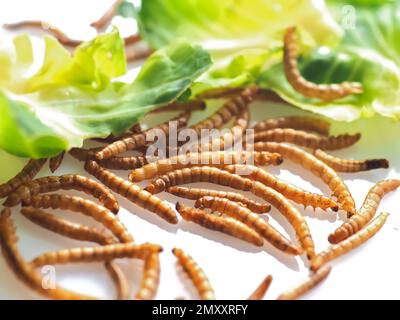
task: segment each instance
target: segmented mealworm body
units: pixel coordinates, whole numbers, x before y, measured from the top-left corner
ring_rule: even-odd
[[[260,284],[255,290],[248,298],[247,300],[262,300],[264,297],[270,286],[273,279],[274,278],[270,275],[268,275]]]
[[[284,69],[286,78],[293,88],[304,96],[311,98],[315,98],[326,101],[330,101],[340,99],[353,94],[361,94],[363,90],[361,83],[345,82],[338,84],[319,84],[313,83],[305,79],[300,73],[297,61],[298,51],[297,44],[296,27],[291,27],[287,29],[284,38]]]
[[[91,217],[102,224],[108,229],[122,242],[133,242],[133,238],[119,219],[107,209],[96,203],[89,200],[74,196],[52,194],[50,195],[42,195],[32,196],[28,206],[39,208],[47,208],[67,210],[78,212]]]
[[[153,253],[148,255],[145,259],[144,268],[144,274],[141,283],[140,288],[135,296],[136,300],[149,300],[153,299],[156,295],[159,286],[161,269],[160,266],[159,253]]]
[[[278,165],[282,163],[282,159],[280,155],[275,153],[251,152],[244,151],[240,152],[231,151],[227,152],[219,151],[221,152],[207,152],[183,154],[177,156],[159,160],[132,171],[129,176],[129,179],[134,182],[138,182],[155,177],[171,171],[183,168],[206,165],[204,166],[222,167],[227,164],[248,163],[254,163],[257,165],[267,165],[271,164]]]
[[[179,263],[192,281],[198,293],[201,300],[215,300],[215,296],[214,291],[209,280],[204,272],[193,259],[190,255],[186,254],[182,249],[178,248],[174,248],[172,251]]]
[[[156,214],[168,222],[174,224],[178,222],[177,216],[172,208],[166,203],[157,197],[144,190],[137,185],[123,179],[103,168],[93,161],[90,161],[85,163],[85,170],[87,171],[98,179],[112,190],[117,193],[126,198],[135,204]]]
[[[30,160],[18,174],[14,177],[5,183],[0,186],[0,199],[6,197],[23,184],[31,180],[38,173],[45,163],[47,159],[41,159],[39,160]]]
[[[273,129],[282,128],[289,128],[299,130],[309,131],[314,132],[320,134],[324,136],[328,136],[329,134],[331,124],[323,119],[314,117],[306,116],[288,116],[284,117],[280,117],[267,119],[263,121],[257,123],[253,128],[255,132],[259,132]]]
[[[338,211],[338,206],[335,201],[327,197],[309,192],[282,180],[275,176],[269,173],[264,169],[249,165],[230,165],[223,168],[232,173],[240,173],[241,172],[249,179],[258,181],[282,194],[287,198],[305,206],[311,206],[314,208],[320,208],[324,210],[331,208],[334,211]]]
[[[382,228],[386,221],[389,214],[387,213],[382,213],[372,221],[364,228],[352,235],[348,238],[337,244],[332,245],[324,251],[320,253],[313,258],[311,262],[311,269],[315,271],[328,262],[340,256],[345,254],[361,245],[371,238]]]
[[[266,141],[283,142],[292,143],[304,147],[312,149],[335,150],[349,147],[361,139],[361,134],[356,134],[352,135],[346,134],[335,136],[326,137],[304,131],[287,128],[285,129],[277,128],[258,132],[254,134],[254,142]]]
[[[76,190],[84,192],[98,199],[107,208],[114,213],[117,214],[119,210],[119,205],[117,200],[110,190],[103,185],[85,176],[74,174],[67,174],[69,175],[43,177],[33,180],[18,188],[14,193],[10,195],[5,203],[6,206],[14,206],[22,202],[29,205],[29,201],[32,196],[42,193],[52,192],[60,190]]]
[[[280,300],[295,300],[299,298],[314,288],[323,281],[327,278],[331,271],[331,267],[327,266],[323,268],[312,274],[309,278],[302,283],[296,287],[288,291],[281,294],[277,299]]]
[[[378,208],[380,202],[385,194],[392,191],[396,190],[400,185],[400,180],[391,179],[389,180],[385,180],[378,182],[375,186],[371,188],[366,197],[363,204],[356,214],[351,217],[346,221],[338,228],[333,233],[329,235],[328,239],[330,243],[338,243],[343,240],[362,229],[365,225],[369,223],[374,216]]]
[[[16,233],[16,229],[11,217],[11,210],[7,208],[2,211],[0,218],[0,243],[3,255],[8,265],[17,277],[29,287],[40,294],[51,299],[79,300],[86,299],[95,299],[92,297],[83,295],[66,290],[58,286],[53,289],[49,289],[43,286],[43,278],[31,265],[24,260],[17,247],[18,239]]]
[[[196,200],[195,208],[209,208],[214,211],[217,211],[230,216],[242,222],[259,233],[260,235],[278,249],[289,254],[298,255],[302,253],[302,249],[294,245],[279,232],[259,216],[253,213],[249,210],[227,199],[211,197],[207,196]]]
[[[355,213],[355,203],[348,188],[340,176],[330,167],[312,155],[296,147],[287,144],[272,142],[259,142],[254,144],[254,149],[258,151],[262,151],[277,152],[281,154],[283,158],[287,158],[299,164],[316,176],[322,179],[328,186],[336,198],[340,208],[345,211],[351,216]]]
[[[352,160],[342,159],[329,154],[319,149],[314,150],[314,156],[325,163],[333,169],[338,172],[354,172],[367,171],[382,168],[389,168],[389,163],[387,159],[376,159],[356,160]]]
[[[270,211],[271,207],[268,203],[260,203],[252,200],[239,193],[234,192],[230,192],[220,191],[208,189],[194,188],[190,188],[174,186],[167,189],[168,192],[173,194],[179,197],[182,197],[187,199],[196,200],[202,197],[207,196],[217,197],[221,198],[225,198],[238,203],[245,206],[250,210],[256,213],[265,213]]]
[[[264,241],[261,237],[257,232],[246,225],[239,221],[234,219],[216,216],[199,209],[187,207],[182,204],[178,202],[176,208],[184,220],[193,222],[211,230],[213,230],[221,232],[253,244],[257,246],[262,246]]]
[[[54,157],[50,158],[49,163],[49,167],[51,172],[54,173],[60,166],[61,165],[65,155],[65,153],[64,151]]]
[[[184,103],[177,102],[173,102],[169,104],[151,111],[150,113],[158,113],[174,111],[192,111],[205,110],[206,106],[206,104],[204,101],[195,99],[197,100],[191,100]]]

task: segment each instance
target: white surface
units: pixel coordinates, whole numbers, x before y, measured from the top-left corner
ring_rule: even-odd
[[[267,244],[261,250],[233,238],[181,221],[177,226],[169,225],[151,213],[140,209],[121,198],[123,209],[119,215],[139,243],[148,241],[163,244],[161,283],[157,299],[173,299],[177,297],[196,298],[195,294],[190,284],[177,269],[171,250],[176,245],[189,252],[206,272],[215,288],[217,297],[221,299],[242,299],[247,297],[267,274],[273,274],[274,280],[266,298],[273,299],[280,293],[298,283],[308,275],[307,262],[301,258],[295,258],[282,254]],[[384,228],[368,243],[344,257],[334,261],[332,273],[324,284],[303,298],[310,299],[399,299],[400,275],[400,231],[400,190],[385,197],[378,211],[392,212]],[[400,178],[400,126],[388,120],[375,118],[348,124],[334,124],[332,133],[347,132],[362,132],[363,138],[355,147],[335,153],[346,158],[366,158],[385,157],[391,161],[390,170],[379,170],[363,173],[342,175],[352,192],[358,208],[362,203],[365,195],[374,183],[386,178]],[[95,34],[88,24],[98,17],[113,2],[104,0],[66,1],[13,0],[0,2],[0,23],[16,21],[22,19],[44,19],[62,28],[73,37],[88,39]],[[113,298],[115,294],[112,284],[101,264],[57,266],[57,281],[65,287],[103,298]],[[20,239],[19,246],[27,260],[45,251],[84,245],[50,233],[34,225],[19,215],[14,214]],[[311,229],[318,253],[329,245],[327,235],[341,224],[344,214],[325,213],[317,209],[315,213],[310,209],[303,211]],[[283,178],[308,190],[329,195],[329,190],[322,182],[298,166],[287,162],[280,167],[267,169]],[[19,282],[0,256],[0,299],[32,299],[41,298]],[[285,114],[301,114],[297,109],[258,103],[251,106],[252,120]],[[140,262],[120,261],[133,286],[133,293],[138,286],[142,267]],[[294,240],[294,235],[285,220],[273,208],[270,221]],[[57,173],[83,173],[82,164],[67,156],[62,168]],[[92,221],[67,211],[63,216],[72,220],[94,225]],[[178,198],[162,193],[163,198],[169,200],[173,206]],[[2,170],[1,177],[10,177],[15,173]],[[39,175],[49,175],[46,167]],[[120,172],[125,178],[127,173]],[[132,27],[135,23],[126,23]]]

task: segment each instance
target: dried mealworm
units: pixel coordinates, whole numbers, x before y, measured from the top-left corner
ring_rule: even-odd
[[[286,78],[293,88],[304,96],[311,98],[315,98],[326,101],[330,101],[340,99],[349,95],[360,94],[364,91],[360,83],[345,82],[338,84],[316,84],[306,80],[300,73],[297,62],[298,52],[297,44],[296,27],[291,27],[287,29],[284,38],[284,69]]]
[[[351,217],[355,212],[355,203],[348,188],[340,176],[331,168],[323,162],[319,160],[315,157],[299,148],[287,144],[272,142],[260,142],[254,144],[254,150],[261,151],[278,152],[285,158],[287,158],[302,166],[316,176],[321,178],[328,186],[336,198],[340,208],[346,211]]]
[[[38,173],[45,163],[47,159],[42,159],[40,160],[30,160],[24,167],[21,172],[11,179],[5,183],[0,186],[0,199],[5,197],[10,194],[20,186],[29,181]]]
[[[381,181],[371,188],[366,197],[363,204],[356,214],[351,217],[346,221],[338,228],[328,237],[330,243],[337,243],[347,238],[362,229],[365,225],[369,223],[374,216],[378,208],[380,202],[385,194],[393,191],[400,187],[400,180],[391,179]]]
[[[333,169],[338,172],[348,172],[346,173],[354,172],[367,171],[382,168],[389,168],[389,163],[387,159],[376,159],[356,160],[352,160],[342,159],[329,154],[319,149],[316,150],[314,150],[314,156],[325,163]]]
[[[190,255],[186,254],[182,249],[178,248],[174,248],[172,251],[179,263],[192,281],[198,293],[201,300],[215,300],[215,296],[214,291],[209,280],[204,272],[193,259]]]
[[[136,300],[149,300],[153,299],[156,295],[158,289],[160,278],[160,273],[161,271],[160,266],[159,253],[154,253],[149,255],[145,258],[144,269],[144,274],[141,283],[140,288],[135,296]]]
[[[361,138],[361,134],[356,134],[352,135],[346,134],[335,136],[326,137],[304,131],[297,130],[289,128],[283,129],[277,128],[258,132],[254,134],[254,142],[266,141],[283,142],[292,143],[304,147],[312,149],[334,150],[346,148],[356,143]]]
[[[117,214],[119,210],[119,205],[117,200],[108,188],[92,179],[81,175],[73,174],[67,174],[69,175],[43,177],[33,180],[18,188],[14,193],[10,195],[5,203],[6,206],[14,206],[22,202],[25,204],[29,203],[29,199],[33,196],[42,193],[52,192],[60,190],[76,190],[84,192],[96,198],[107,208],[114,213]]]
[[[178,202],[176,208],[184,220],[193,222],[211,230],[218,231],[224,233],[253,244],[257,246],[262,246],[264,241],[261,237],[256,231],[249,227],[245,224],[237,220],[230,218],[216,216],[208,213],[200,209],[187,207],[182,204]]]
[[[58,286],[55,288],[46,288],[43,284],[43,278],[31,265],[24,260],[17,247],[18,238],[17,238],[15,225],[11,217],[11,210],[7,208],[2,211],[0,218],[0,243],[3,255],[10,268],[20,280],[33,290],[51,299],[64,299],[69,300],[74,299],[95,299],[92,297],[83,295],[66,290]]]
[[[120,6],[123,1],[124,0],[116,0],[106,11],[99,19],[91,23],[90,27],[91,26],[98,30],[100,30],[104,28],[109,25],[109,24],[112,20],[116,14],[119,6]]]
[[[75,212],[79,212],[90,217],[99,222],[108,229],[122,242],[133,242],[133,238],[119,219],[107,209],[96,203],[89,200],[74,196],[53,194],[49,195],[42,195],[32,196],[28,205],[37,208],[47,208],[67,210]]]
[[[340,256],[345,254],[361,245],[371,238],[382,228],[390,214],[383,212],[366,226],[362,229],[348,238],[337,244],[332,245],[324,251],[320,253],[313,258],[311,262],[311,269],[315,271],[328,262]]]
[[[327,278],[330,273],[331,269],[331,267],[327,266],[323,268],[312,274],[309,278],[302,283],[296,287],[288,291],[281,294],[277,299],[280,300],[295,300],[302,296],[314,288],[323,281]]]
[[[173,209],[163,201],[157,197],[144,190],[137,185],[123,179],[103,168],[94,161],[90,161],[85,164],[85,170],[87,171],[98,179],[112,190],[131,201],[133,203],[156,214],[170,223],[175,224],[178,222],[177,217]]]
[[[324,136],[328,136],[329,134],[331,124],[325,120],[319,118],[307,116],[287,116],[285,117],[280,117],[267,119],[263,121],[257,123],[253,128],[255,132],[265,131],[267,130],[281,128],[289,128],[294,129],[314,132],[320,134]]]
[[[197,200],[196,199],[195,208],[208,208],[214,211],[220,212],[240,221],[256,231],[265,239],[274,246],[283,252],[294,255],[298,255],[302,253],[302,249],[294,245],[260,216],[255,214],[248,209],[240,206],[236,203],[226,199],[206,196]]]
[[[51,172],[54,173],[60,166],[61,165],[65,155],[65,153],[64,151],[54,157],[50,158],[49,163],[49,167]]]
[[[174,170],[189,167],[207,165],[205,166],[222,167],[227,164],[248,163],[254,163],[257,165],[267,165],[272,164],[277,165],[282,163],[282,157],[278,154],[274,153],[252,152],[244,151],[240,152],[230,151],[226,152],[221,151],[217,152],[207,152],[183,154],[165,159],[159,160],[132,171],[129,176],[129,181],[138,182],[155,177]]]
[[[260,284],[255,290],[248,298],[247,300],[262,300],[264,297],[270,286],[273,279],[274,278],[270,275],[268,275]]]
[[[221,198],[225,198],[238,203],[245,206],[250,210],[256,213],[265,213],[270,211],[271,207],[268,203],[263,203],[257,202],[248,198],[241,194],[236,192],[230,192],[220,191],[208,189],[194,188],[190,188],[174,186],[167,189],[168,192],[173,194],[179,197],[182,197],[187,199],[196,200],[202,197],[207,196],[217,197]]]
[[[338,206],[335,201],[327,197],[309,192],[282,180],[261,168],[249,165],[230,165],[223,168],[232,173],[238,173],[243,172],[243,175],[252,180],[258,181],[282,194],[287,198],[305,206],[310,206],[314,208],[320,208],[324,210],[331,208],[334,211],[338,211]]]

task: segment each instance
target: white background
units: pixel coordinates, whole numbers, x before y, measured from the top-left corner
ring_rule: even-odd
[[[121,198],[123,209],[119,215],[139,243],[148,241],[163,244],[161,283],[157,299],[174,299],[178,297],[197,298],[193,288],[175,264],[175,260],[170,251],[176,245],[189,252],[205,271],[213,284],[218,299],[242,299],[247,297],[267,274],[273,274],[274,280],[266,298],[273,299],[280,293],[298,283],[308,275],[307,262],[301,258],[294,258],[280,253],[269,245],[259,249],[240,241],[183,221],[174,226],[169,225],[151,213],[140,209]],[[325,283],[303,298],[310,299],[400,299],[400,273],[400,231],[400,190],[385,197],[378,211],[389,211],[391,215],[382,230],[365,245],[332,263],[333,271]],[[333,133],[361,132],[363,136],[361,142],[349,149],[334,153],[349,159],[383,157],[390,159],[390,170],[379,170],[363,173],[342,175],[352,192],[358,207],[361,205],[366,193],[373,184],[385,178],[400,178],[400,129],[398,124],[386,119],[375,118],[351,123],[333,123]],[[0,2],[0,24],[25,19],[41,19],[57,25],[74,39],[89,39],[95,35],[95,31],[89,27],[90,22],[98,18],[113,1],[107,0],[92,0],[46,1],[15,0]],[[65,287],[102,298],[113,298],[115,294],[112,284],[101,264],[57,266],[57,281]],[[14,216],[18,227],[19,247],[28,261],[44,251],[80,246],[82,243],[60,237],[37,227],[15,212]],[[341,224],[345,216],[327,212],[307,210],[300,208],[306,217],[315,240],[317,253],[329,245],[327,235]],[[329,195],[329,191],[323,183],[300,167],[288,161],[278,168],[268,168],[269,171],[305,189]],[[0,256],[0,299],[32,299],[41,298],[19,282]],[[294,108],[263,103],[256,103],[251,106],[252,119],[261,119],[273,116],[303,113]],[[132,287],[132,296],[137,288],[141,277],[141,261],[121,261],[120,264],[128,275]],[[292,230],[276,211],[272,209],[270,221],[294,240]],[[82,165],[68,156],[62,167],[57,173],[83,173]],[[114,20],[125,36],[136,29],[134,21],[125,21],[118,18]],[[63,216],[72,220],[94,225],[92,221],[66,211]],[[1,167],[0,178],[2,182],[16,173]],[[163,198],[169,200],[173,206],[178,198],[162,193]],[[0,31],[1,40],[11,34]],[[207,116],[203,113],[195,115],[194,120]],[[46,167],[39,175],[49,175]],[[23,162],[10,157],[10,161],[19,161],[22,168]],[[1,157],[8,159],[8,155],[1,153]],[[118,172],[122,176],[127,177],[126,172]],[[214,110],[209,107],[207,115]],[[38,48],[38,58],[42,54]]]

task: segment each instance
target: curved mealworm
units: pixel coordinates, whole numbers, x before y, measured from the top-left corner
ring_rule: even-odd
[[[257,246],[262,246],[264,242],[260,235],[256,231],[249,227],[245,224],[239,221],[234,219],[216,216],[199,209],[187,207],[182,204],[178,202],[176,208],[184,220],[193,222],[206,228],[211,230],[218,231],[253,244]]]
[[[94,27],[95,29],[100,30],[104,28],[109,25],[109,24],[112,20],[116,14],[119,6],[123,1],[124,0],[116,0],[105,12],[99,19],[91,23],[90,26]]]
[[[273,279],[274,278],[270,275],[268,275],[259,285],[255,290],[248,298],[247,300],[262,300],[264,297],[270,286]]]
[[[362,135],[358,133],[353,135],[346,134],[335,136],[326,137],[304,131],[297,130],[289,128],[284,129],[280,128],[275,128],[277,129],[272,129],[258,132],[254,134],[254,142],[267,141],[281,142],[292,143],[304,147],[312,149],[335,150],[346,148],[354,144],[360,140],[361,136]]]
[[[9,196],[4,205],[7,206],[15,206],[21,202],[25,203],[29,203],[31,196],[40,194],[41,193],[53,192],[61,189],[66,190],[75,190],[84,192],[96,198],[108,209],[113,213],[117,214],[119,210],[119,205],[117,200],[108,188],[92,179],[81,175],[73,174],[67,174],[69,175],[43,177],[31,181],[20,187],[13,193]]]
[[[65,155],[65,153],[64,151],[54,157],[50,158],[49,163],[49,167],[51,172],[54,173],[60,166],[61,165]]]
[[[47,160],[48,159],[42,159],[38,160],[30,160],[18,174],[14,177],[5,183],[0,186],[0,199],[5,197],[10,194],[20,186],[29,181],[39,172]]]
[[[328,239],[330,243],[338,243],[343,240],[362,229],[365,225],[369,223],[375,214],[378,208],[380,202],[385,194],[392,191],[396,190],[400,185],[400,180],[391,179],[381,181],[371,188],[366,197],[363,204],[356,214],[351,217],[346,221],[338,228],[333,233],[329,235]]]
[[[175,186],[167,188],[167,192],[171,193],[179,197],[182,197],[187,199],[196,200],[202,197],[207,196],[217,197],[221,198],[225,198],[238,203],[245,206],[250,210],[256,213],[265,213],[270,211],[271,207],[268,203],[260,203],[252,200],[246,197],[241,194],[234,192],[230,192],[220,191],[208,189],[194,188],[190,188]]]
[[[153,299],[156,295],[158,288],[160,280],[160,273],[161,271],[160,266],[159,253],[154,253],[149,255],[145,258],[144,269],[144,274],[141,283],[140,288],[135,296],[136,300],[149,300]]]
[[[285,158],[287,158],[309,170],[312,174],[322,179],[328,186],[336,198],[340,208],[348,213],[349,217],[355,213],[355,203],[348,188],[340,176],[331,168],[323,162],[317,159],[317,158],[301,149],[291,145],[273,142],[259,142],[254,144],[254,150],[261,151],[278,152]]]
[[[157,197],[144,190],[137,185],[123,179],[103,168],[94,161],[90,161],[85,163],[85,170],[91,174],[115,192],[126,198],[133,203],[156,214],[168,222],[173,224],[177,224],[178,220],[174,210],[163,201]]]
[[[205,110],[206,108],[206,103],[202,100],[194,99],[196,100],[190,100],[184,103],[178,102],[176,102],[176,101],[162,107],[153,110],[149,113],[158,113],[174,111],[182,111],[180,112],[187,111],[192,111]]]
[[[221,151],[217,152],[207,152],[183,154],[165,159],[158,160],[154,162],[132,171],[129,176],[129,181],[138,182],[155,177],[171,171],[183,168],[203,165],[217,167],[222,167],[228,164],[247,163],[254,163],[257,165],[270,165],[268,164],[278,165],[282,163],[282,157],[278,154],[274,153],[256,152],[241,151],[243,152],[229,151],[228,152]]]
[[[273,129],[284,128],[289,128],[299,130],[309,131],[314,132],[328,137],[331,125],[332,124],[327,121],[320,118],[307,116],[287,116],[285,117],[280,117],[267,119],[257,123],[253,128],[255,132],[259,132]]]
[[[314,288],[323,281],[327,278],[330,273],[332,268],[328,266],[327,266],[323,268],[312,274],[309,278],[302,283],[296,287],[288,291],[281,294],[277,299],[280,300],[295,300],[302,296]]]
[[[291,27],[286,30],[284,38],[284,57],[283,59],[285,75],[287,80],[296,91],[306,97],[315,98],[326,101],[330,101],[340,99],[349,95],[360,94],[364,91],[360,83],[350,82],[345,82],[337,84],[319,84],[313,83],[305,79],[300,73],[297,62],[298,52],[297,44],[296,27]]]
[[[236,203],[226,199],[206,196],[197,200],[196,199],[195,208],[208,208],[214,211],[220,212],[240,221],[253,229],[276,248],[286,253],[294,255],[298,255],[302,253],[302,249],[293,244],[267,222],[257,215],[246,208],[242,207]]]
[[[386,159],[376,159],[356,160],[352,160],[342,159],[329,154],[319,149],[314,150],[314,156],[325,163],[333,169],[338,172],[354,172],[367,171],[382,168],[389,168],[389,161]]]
[[[193,259],[190,255],[186,254],[182,249],[175,247],[172,251],[179,263],[192,281],[198,293],[201,300],[215,300],[215,294],[213,289],[209,280],[204,272]]]
[[[378,217],[373,220],[364,228],[352,235],[348,238],[337,244],[332,245],[324,251],[320,253],[313,258],[311,262],[311,269],[315,271],[328,262],[340,256],[345,254],[361,245],[371,238],[382,228],[386,221],[389,213],[382,212]]]
[[[2,253],[9,267],[20,280],[33,290],[50,299],[80,300],[85,299],[94,299],[93,297],[87,296],[66,290],[58,286],[53,289],[47,289],[43,284],[43,278],[31,265],[24,260],[17,247],[18,239],[16,233],[16,228],[11,217],[11,212],[9,208],[5,208],[0,215],[0,244],[2,251]]]
[[[27,206],[30,206],[36,208],[47,208],[67,210],[74,212],[78,212],[91,217],[108,229],[122,242],[133,242],[133,238],[119,219],[107,209],[96,203],[89,200],[74,196],[55,194],[43,195],[32,196]]]
[[[117,294],[117,300],[127,300],[129,297],[130,291],[129,287],[128,282],[124,273],[115,263],[111,261],[107,261],[104,265],[106,269],[113,281],[116,288]]]

